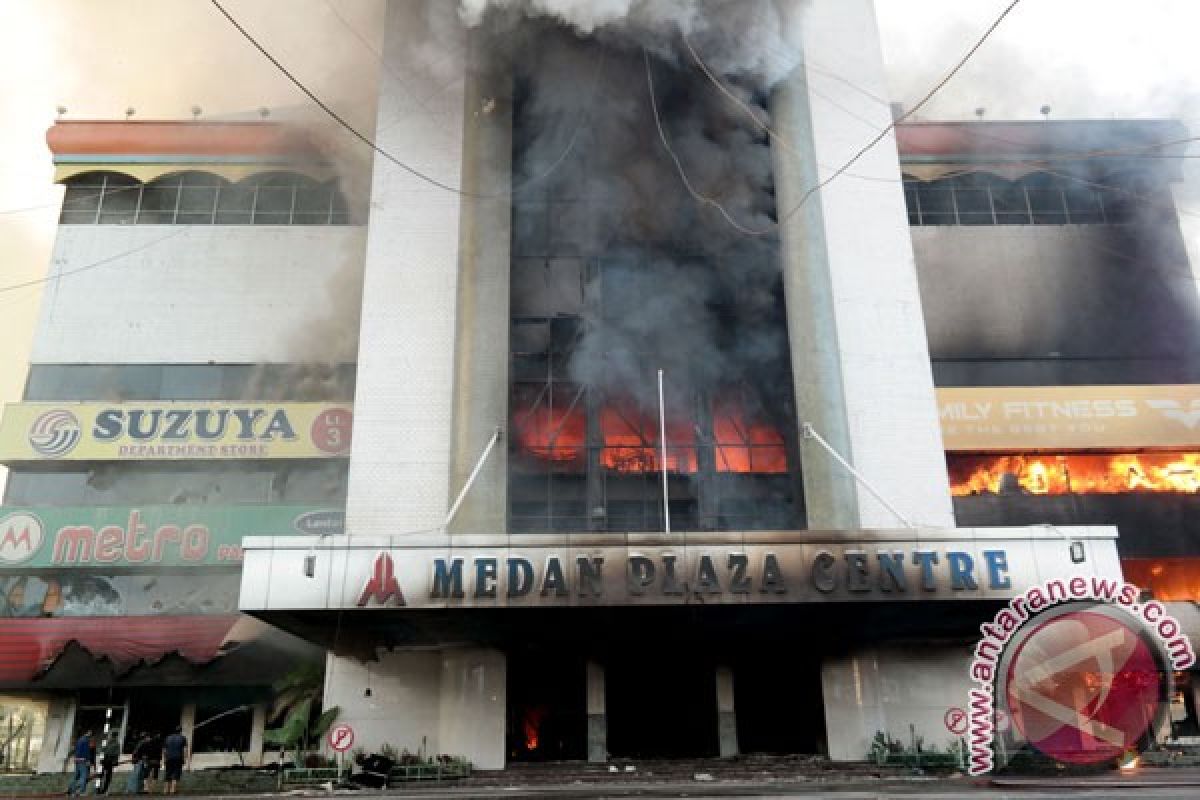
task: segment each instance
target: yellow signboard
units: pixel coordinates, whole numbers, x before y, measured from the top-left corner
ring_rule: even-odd
[[[351,451],[352,409],[348,404],[318,403],[278,403],[141,402],[135,403],[8,403],[0,420],[0,462],[57,461],[284,459],[347,457]]]
[[[1005,451],[1047,449],[1079,449],[1200,448],[1200,385],[1157,385],[1153,386],[1085,386],[940,388],[937,395],[944,445],[947,451]]]

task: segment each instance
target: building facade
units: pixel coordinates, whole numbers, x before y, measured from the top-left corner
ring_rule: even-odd
[[[238,612],[242,537],[247,534],[341,532],[349,439],[334,443],[339,427],[317,441],[310,432],[318,421],[336,417],[348,432],[354,377],[353,356],[340,363],[309,364],[306,341],[329,297],[328,284],[361,256],[363,226],[352,224],[332,167],[315,143],[285,126],[262,123],[59,122],[47,134],[58,180],[67,186],[23,401],[7,407],[2,421],[7,479],[0,560],[5,612],[0,623],[0,702],[18,734],[5,739],[4,768],[61,770],[77,730],[118,731],[128,753],[141,735],[183,725],[195,747],[195,766],[258,762],[272,711],[273,686],[306,663],[320,676],[321,650]]]
[[[369,198],[343,197],[318,149],[293,129],[264,124],[58,123],[49,138],[67,194],[25,398],[0,420],[8,482],[3,568],[14,625],[34,627],[39,657],[4,680],[5,701],[42,709],[40,767],[49,769],[92,708],[133,719],[153,687],[182,682],[181,709],[154,712],[189,725],[245,705],[245,751],[258,758],[272,684],[287,672],[270,647],[324,660],[324,698],[365,747],[465,756],[485,770],[517,761],[806,752],[865,759],[877,734],[947,747],[946,710],[964,704],[978,626],[1030,585],[1076,575],[1137,580],[1196,632],[1188,510],[1194,496],[1197,295],[1170,192],[1179,127],[1170,122],[902,123],[894,129],[870,1],[795,3],[745,46],[722,48],[698,26],[685,41],[581,32],[557,21],[496,12],[464,21],[444,2],[389,3],[383,60],[406,79],[382,82]],[[99,619],[150,632],[120,653],[87,637]],[[179,647],[175,621],[212,624],[209,646]],[[1176,734],[1196,726],[1192,684],[1182,675]],[[69,657],[95,672],[96,655],[113,665],[95,680],[67,670]],[[786,32],[788,59],[768,55]]]

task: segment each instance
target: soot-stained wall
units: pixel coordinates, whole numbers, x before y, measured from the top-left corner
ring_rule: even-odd
[[[911,229],[931,354],[937,385],[1033,385],[1197,382],[1200,378],[1200,314],[1195,283],[1178,225],[1173,220],[1121,225],[924,226]]]

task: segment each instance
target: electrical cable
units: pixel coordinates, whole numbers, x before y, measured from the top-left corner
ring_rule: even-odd
[[[655,89],[648,51],[643,47],[643,53],[651,106],[659,138],[673,161],[683,184],[691,196],[701,204],[714,207],[734,229],[748,236],[762,236],[775,232],[775,227],[764,229],[750,229],[738,222],[719,201],[696,190],[688,177],[680,160],[671,146],[662,124],[657,105]]]
[[[192,230],[193,226],[182,226],[168,234],[135,247],[76,268],[52,274],[48,274],[43,277],[0,287],[0,293],[5,293],[28,287],[46,283],[65,277],[95,269],[126,257],[149,249],[165,241],[178,237]]]
[[[688,36],[685,32],[682,39],[696,63],[711,82],[732,102],[740,109],[769,137],[794,156],[801,157],[800,153],[768,124],[762,121],[754,110],[720,81],[712,72],[706,63],[695,50]],[[901,179],[886,178],[862,175],[846,172],[847,177],[871,181],[891,183],[902,183]],[[830,99],[825,99],[848,114],[854,114]],[[875,122],[859,117],[874,127]],[[809,90],[814,91],[810,85]],[[824,168],[829,168],[820,164]]]
[[[1019,4],[1022,0],[1012,0],[1008,6],[1001,12],[965,54],[943,78],[939,81],[914,105],[902,115],[893,120],[831,175],[806,190],[796,205],[778,220],[781,225],[789,219],[813,196],[834,181],[893,131],[897,124],[912,116],[931,100],[968,62]]]
[[[749,229],[734,220],[723,206],[713,199],[697,192],[692,186],[680,161],[671,148],[661,124],[658,114],[648,53],[643,47],[647,75],[655,118],[661,140],[674,161],[686,189],[701,204],[714,206],[732,227],[745,235],[762,236],[772,233],[795,214],[815,195],[843,174],[895,129],[896,125],[915,114],[935,96],[968,62],[1014,9],[1020,4],[1021,0],[1012,0],[945,76],[940,80],[907,112],[889,123],[851,157],[830,175],[804,191],[797,204],[780,217],[772,229]]]
[[[230,12],[226,10],[219,0],[209,0],[220,13],[253,47],[279,70],[291,83],[340,126],[378,155],[414,177],[431,185],[457,195],[474,199],[496,199],[513,196],[526,188],[547,178],[562,164],[573,149],[583,125],[584,115],[580,116],[572,136],[563,152],[546,171],[506,191],[494,193],[478,193],[465,191],[460,187],[454,187],[431,176],[400,160],[349,123],[293,74],[244,28]],[[596,87],[599,82],[599,69],[604,59],[600,57],[597,64]]]

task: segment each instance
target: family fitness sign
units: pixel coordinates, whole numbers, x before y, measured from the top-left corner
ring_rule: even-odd
[[[1011,599],[982,630],[970,667],[969,732],[969,774],[980,775],[991,771],[995,764],[993,748],[997,714],[1008,714],[1013,731],[1043,754],[1063,763],[1097,764],[1140,749],[1168,713],[1173,671],[1186,669],[1196,661],[1192,645],[1179,624],[1158,601],[1143,602],[1139,587],[1112,579],[1079,576],[1045,582]]]

